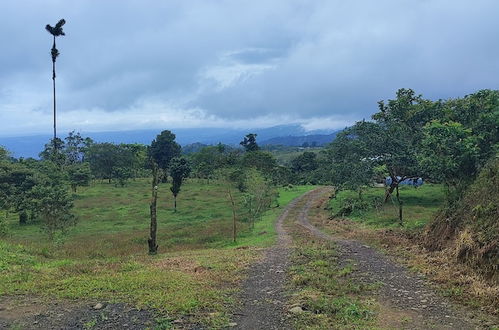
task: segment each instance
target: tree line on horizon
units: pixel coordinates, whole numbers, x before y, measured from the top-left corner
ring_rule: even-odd
[[[188,177],[206,181],[224,180],[244,194],[248,217],[256,221],[263,210],[268,208],[276,187],[292,184],[333,184],[338,190],[345,189],[358,191],[358,202],[363,200],[363,190],[389,176],[392,180],[385,193],[384,201],[394,198],[399,206],[401,224],[403,201],[398,185],[405,179],[421,177],[443,184],[446,189],[447,209],[451,210],[462,198],[468,187],[488,163],[497,159],[499,135],[499,90],[483,90],[461,98],[432,101],[424,98],[410,89],[400,89],[393,100],[378,102],[378,110],[369,121],[360,121],[337,134],[334,141],[319,151],[306,151],[293,158],[286,164],[280,164],[272,153],[258,147],[256,134],[248,133],[241,142],[241,149],[224,145],[202,146],[199,150],[182,155],[182,148],[175,140],[175,134],[167,130],[161,132],[149,145],[97,143],[72,131],[64,140],[57,138],[50,140],[40,154],[40,159],[12,159],[5,149],[0,148],[0,210],[19,213],[19,224],[40,221],[53,236],[75,222],[71,212],[73,194],[77,192],[78,187],[88,185],[94,179],[107,181],[125,189],[128,181],[140,177],[152,177],[152,201],[155,197],[155,187],[170,181],[170,190],[176,200],[184,180]],[[266,202],[256,203],[258,192],[264,186],[271,187],[262,198]],[[152,242],[149,249],[153,253],[157,244]]]
[[[0,233],[6,230],[5,219],[10,211],[19,215],[19,224],[40,223],[52,240],[62,237],[70,226],[76,224],[76,219],[72,214],[73,201],[79,187],[88,186],[94,180],[100,180],[114,185],[118,188],[126,189],[128,181],[139,178],[152,177],[151,224],[150,253],[154,254],[158,248],[154,238],[156,229],[156,205],[158,186],[167,182],[174,199],[173,210],[177,209],[177,197],[181,191],[183,181],[190,176],[208,182],[215,180],[224,180],[245,194],[242,203],[246,208],[246,218],[248,222],[255,222],[270,205],[275,194],[273,187],[267,174],[277,163],[269,152],[260,151],[255,139],[257,134],[248,134],[241,143],[243,148],[237,149],[221,144],[204,148],[200,151],[186,156],[181,154],[181,147],[175,140],[175,134],[166,130],[159,133],[149,146],[138,144],[95,143],[90,137],[82,137],[80,133],[70,132],[64,140],[57,138],[50,140],[39,155],[40,159],[11,158],[6,149],[0,147],[0,210],[5,211],[5,217],[0,218]],[[234,241],[237,234],[234,230]]]

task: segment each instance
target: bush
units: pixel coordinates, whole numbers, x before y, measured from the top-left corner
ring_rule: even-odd
[[[340,202],[340,206],[338,212],[333,216],[347,216],[355,212],[361,211],[365,211],[370,209],[374,206],[370,202],[370,201],[352,197],[347,197]]]

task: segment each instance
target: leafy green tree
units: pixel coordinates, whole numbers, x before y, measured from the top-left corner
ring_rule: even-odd
[[[114,179],[120,182],[125,178],[121,175],[125,173],[126,168],[126,177],[125,181],[132,176],[136,160],[134,153],[126,144],[122,144],[118,145],[110,143],[93,143],[88,149],[86,157],[90,165],[92,173],[96,178],[107,179],[109,183]],[[118,168],[122,168],[119,170],[115,170]]]
[[[295,176],[295,182],[304,184],[309,183],[317,183],[316,177],[316,173],[315,173],[319,166],[318,158],[315,152],[306,151],[291,160],[291,169]]]
[[[119,165],[119,153],[118,148],[115,144],[109,143],[96,143],[91,146],[88,151],[87,159],[90,165],[91,170],[94,176],[101,179],[107,179],[110,184],[113,177],[113,168]]]
[[[79,132],[71,131],[65,139],[64,149],[63,151],[66,157],[66,162],[71,165],[73,164],[82,163],[85,161],[86,153],[88,152],[88,148],[95,142],[91,138],[87,137],[82,137]]]
[[[305,152],[291,160],[291,166],[292,170],[296,173],[302,173],[311,172],[317,169],[318,165],[317,158],[317,153],[307,151]]]
[[[447,187],[449,201],[456,200],[460,197],[468,184],[473,181],[479,170],[479,156],[478,137],[472,134],[472,130],[464,128],[462,124],[453,122],[442,123],[438,121],[434,121],[425,126],[424,137],[421,146],[420,163],[423,170],[429,178],[439,182],[444,182]]]
[[[157,201],[159,184],[166,175],[166,171],[169,169],[171,160],[176,157],[180,156],[181,148],[175,141],[175,135],[166,129],[160,133],[151,143],[151,145],[148,149],[148,161],[151,167],[152,181],[152,196],[150,204],[150,236],[148,240],[149,250],[149,254],[156,254],[158,249],[157,240]]]
[[[277,166],[277,162],[274,156],[270,152],[257,150],[256,151],[248,152],[243,155],[241,159],[241,166],[244,168],[251,168],[251,167],[255,168],[261,172],[267,177],[270,177],[271,173]]]
[[[191,168],[189,164],[186,159],[181,157],[171,159],[170,174],[172,178],[172,184],[170,189],[174,197],[174,210],[176,213],[177,207],[177,197],[180,192],[182,183],[184,179],[188,177],[191,171]]]
[[[133,175],[132,177],[137,178],[143,176],[147,176],[150,174],[145,170],[148,166],[148,147],[142,144],[123,144],[121,145],[123,149],[127,150],[130,156],[130,159],[127,168],[129,168]]]
[[[257,134],[251,133],[249,134],[248,134],[244,137],[243,141],[240,142],[240,146],[241,144],[247,152],[250,152],[259,150],[259,147],[256,141],[256,138]]]
[[[446,116],[442,118],[438,118],[441,123],[448,122],[453,122],[460,123],[463,127],[472,131],[472,135],[476,136],[479,149],[478,160],[479,167],[483,167],[485,163],[499,151],[499,90],[482,90],[459,99],[449,100],[444,104]]]
[[[38,182],[35,172],[22,164],[18,164],[6,162],[0,162],[0,208],[1,208],[7,211],[12,210],[19,214],[19,224],[26,224],[28,220],[28,213],[35,210],[33,203],[33,190]]]
[[[245,174],[245,185],[246,189],[243,195],[243,206],[247,213],[250,225],[253,229],[255,221],[256,223],[270,207],[272,203],[277,197],[277,190],[273,186],[259,171],[254,168],[249,168]]]
[[[64,153],[65,145],[64,141],[59,138],[53,138],[49,143],[45,144],[44,150],[38,156],[43,160],[52,162],[58,165],[60,169],[65,165],[67,161],[66,154]]]
[[[451,208],[455,202],[460,200],[468,186],[477,176],[483,166],[499,152],[499,91],[487,90],[482,90],[473,94],[468,95],[462,98],[453,99],[441,102],[442,114],[436,119],[427,122],[422,129],[422,138],[420,144],[419,164],[426,176],[437,182],[443,182],[447,189],[447,201]]]
[[[54,180],[47,184],[34,186],[34,193],[37,197],[36,201],[38,213],[40,214],[44,230],[48,233],[49,239],[54,240],[58,234],[61,235],[65,234],[70,227],[76,223],[76,216],[72,213],[73,204],[73,200],[65,184],[57,180]]]
[[[441,103],[434,103],[417,95],[410,89],[398,89],[397,98],[386,102],[382,101],[378,102],[379,112],[371,116],[376,122],[368,122],[364,121],[358,122],[350,129],[348,138],[358,141],[358,147],[355,152],[357,161],[355,168],[357,172],[371,171],[375,166],[384,166],[389,174],[391,183],[385,194],[385,203],[390,199],[395,190],[399,209],[399,219],[402,224],[402,208],[403,202],[400,197],[399,186],[406,179],[419,177],[421,173],[418,163],[417,155],[420,142],[423,136],[422,132],[425,122],[433,118],[441,107]]]
[[[371,155],[376,151],[370,150],[373,136],[378,134],[378,126],[374,123],[359,122],[352,127],[338,133],[335,139],[329,146],[326,152],[327,154],[329,171],[329,180],[338,190],[345,189],[353,190],[358,192],[359,199],[362,199],[362,192],[365,187],[371,185],[373,181],[373,168],[378,160]]]
[[[421,171],[418,165],[417,153],[422,136],[424,122],[433,116],[435,107],[433,103],[417,95],[411,89],[399,89],[397,93],[397,99],[379,102],[379,112],[373,115],[374,122],[360,121],[337,136],[331,144],[329,154],[332,159],[331,166],[331,180],[339,186],[355,188],[361,197],[362,187],[374,181],[374,167],[383,166],[387,171],[391,179],[391,186],[386,190],[385,203],[389,200],[395,190],[399,209],[399,219],[402,224],[402,208],[403,202],[400,197],[399,186],[401,182],[409,178],[419,177]]]
[[[78,186],[89,186],[92,177],[90,167],[88,163],[80,163],[82,164],[75,163],[77,164],[70,165],[67,170],[68,174],[68,178],[71,188],[75,194]]]
[[[175,140],[176,136],[172,132],[168,130],[163,130],[152,142],[149,151],[150,156],[159,167],[167,174],[172,159],[180,156],[181,152],[181,148],[179,144]]]
[[[270,179],[273,185],[278,186],[284,186],[295,182],[294,177],[296,176],[292,173],[291,169],[286,166],[276,166],[272,171],[270,177]]]
[[[133,177],[133,173],[132,168],[128,167],[124,167],[116,166],[112,168],[113,178],[116,182],[115,185],[118,186],[123,187],[126,185],[127,181]]]
[[[226,164],[225,160],[226,160],[225,148],[220,148],[217,146],[206,146],[201,149],[197,152],[191,154],[192,165],[193,171],[193,175],[199,178],[207,179],[208,180],[214,177],[215,171],[217,169],[225,166]]]
[[[41,159],[51,161],[59,165],[60,168],[84,162],[89,148],[93,143],[93,139],[86,137],[82,137],[80,133],[76,133],[73,131],[68,133],[68,136],[63,140],[59,138],[53,139],[45,145],[44,150],[39,155]],[[53,150],[55,146],[56,150]]]
[[[8,150],[1,146],[0,147],[0,161],[6,161],[10,158],[10,154],[9,154]]]
[[[57,152],[57,148],[55,145],[57,137],[56,130],[56,87],[55,83],[56,75],[55,64],[57,58],[60,54],[56,46],[56,37],[65,35],[62,28],[66,23],[64,19],[60,19],[57,24],[53,28],[51,25],[47,24],[45,28],[53,37],[53,43],[51,51],[51,56],[53,65],[52,69],[53,91],[53,128],[54,132],[53,139],[54,145],[53,152]]]

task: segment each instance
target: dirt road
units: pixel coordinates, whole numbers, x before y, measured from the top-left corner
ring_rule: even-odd
[[[289,258],[291,251],[291,238],[283,228],[283,222],[288,217],[298,218],[302,213],[307,211],[313,201],[322,193],[321,188],[307,193],[296,199],[289,204],[277,221],[276,228],[278,235],[277,243],[272,247],[267,250],[262,260],[249,269],[247,280],[243,283],[241,299],[241,308],[236,312],[234,320],[237,329],[290,329],[289,320],[285,307],[286,297],[285,293],[286,271],[289,265]]]
[[[286,309],[286,295],[285,291],[286,273],[290,263],[289,257],[292,250],[290,237],[284,230],[282,224],[285,219],[305,228],[318,238],[334,242],[338,246],[340,264],[353,264],[355,270],[352,275],[354,280],[381,285],[375,297],[385,308],[397,311],[396,315],[408,316],[407,328],[464,329],[473,329],[483,327],[470,318],[464,310],[454,306],[446,299],[438,295],[425,281],[421,276],[409,271],[405,267],[394,262],[373,248],[355,240],[348,240],[328,235],[313,225],[309,218],[310,209],[319,202],[329,192],[329,188],[321,188],[310,192],[290,203],[277,222],[278,240],[276,245],[268,249],[260,263],[250,268],[247,279],[244,283],[241,298],[241,307],[234,319],[238,329],[290,329],[289,315]],[[382,325],[384,315],[380,313],[379,317]]]

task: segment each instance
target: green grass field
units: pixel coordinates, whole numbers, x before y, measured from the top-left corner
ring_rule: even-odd
[[[419,229],[425,226],[428,222],[434,218],[439,209],[443,206],[444,200],[444,195],[443,186],[436,184],[426,184],[416,189],[416,188],[408,186],[401,186],[400,191],[400,196],[403,203],[403,209],[404,227],[408,229]],[[384,196],[385,188],[368,188],[363,194],[363,198],[369,206],[367,209],[356,209],[346,217],[374,228],[388,228],[399,227],[398,212],[398,205],[394,194],[393,199],[384,204],[382,203]],[[356,198],[358,193],[351,191],[341,191],[328,203],[333,215],[339,211],[342,204],[348,198]]]
[[[158,221],[158,233],[159,255],[153,256],[147,255],[147,243],[149,223],[149,183],[145,180],[138,180],[121,189],[110,184],[97,182],[91,186],[81,189],[76,196],[75,211],[79,219],[77,225],[70,230],[62,244],[56,245],[48,241],[38,224],[20,226],[15,215],[11,215],[9,225],[9,236],[0,242],[0,295],[11,294],[32,294],[50,297],[127,302],[137,306],[151,307],[164,315],[193,314],[196,320],[211,326],[223,326],[227,320],[225,314],[243,270],[259,256],[259,248],[272,244],[275,239],[274,221],[288,202],[314,187],[304,186],[282,189],[279,193],[279,207],[269,210],[251,231],[245,222],[238,222],[239,235],[237,243],[232,242],[232,213],[223,188],[216,184],[204,184],[188,180],[178,198],[178,212],[172,210],[173,201],[167,183],[160,186]]]

